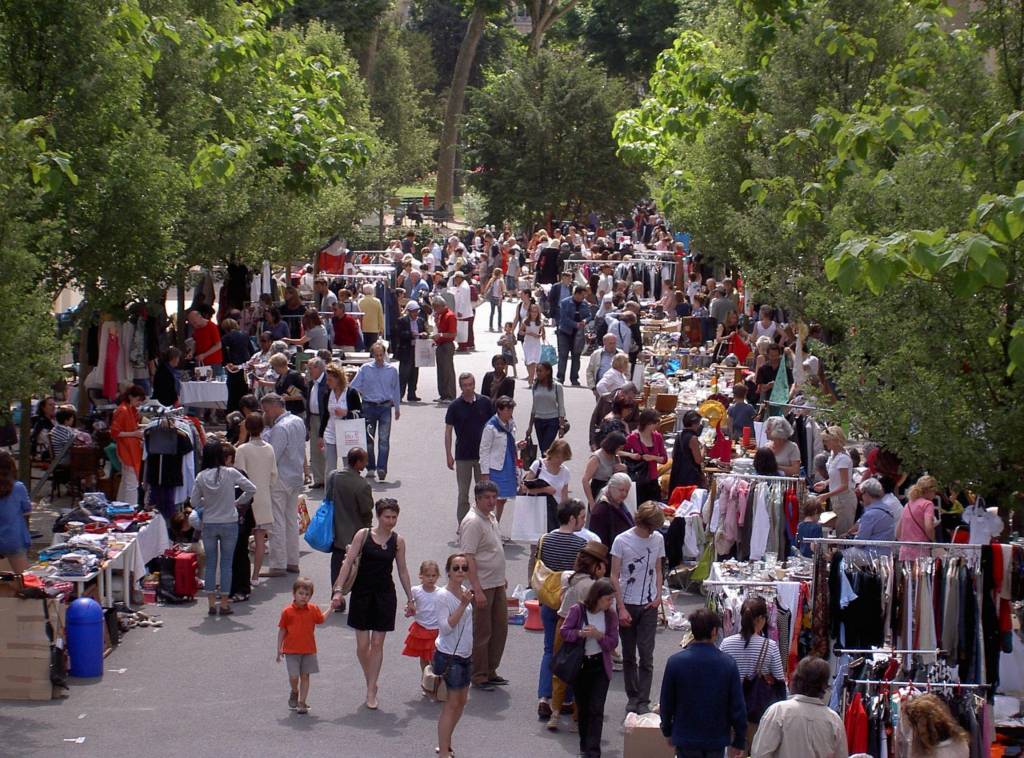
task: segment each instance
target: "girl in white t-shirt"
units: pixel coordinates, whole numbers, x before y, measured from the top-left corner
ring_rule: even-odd
[[[439,632],[439,625],[437,613],[437,583],[441,570],[436,562],[428,560],[421,563],[419,571],[420,584],[413,587],[412,592],[416,608],[413,621],[410,626],[402,654],[410,657],[419,658],[421,673],[431,661],[434,655],[436,638]]]

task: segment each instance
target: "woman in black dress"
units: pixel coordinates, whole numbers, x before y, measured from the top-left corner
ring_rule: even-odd
[[[699,440],[702,418],[696,410],[689,410],[683,416],[683,429],[677,437],[673,450],[673,458],[668,491],[671,494],[677,486],[695,485],[699,487],[705,487],[705,477],[702,465],[703,455]]]
[[[367,689],[365,705],[372,710],[378,709],[377,693],[378,681],[383,659],[383,649],[386,633],[394,630],[397,607],[397,597],[392,575],[396,561],[400,580],[407,598],[406,616],[416,614],[409,574],[406,563],[405,541],[394,531],[399,515],[399,504],[394,498],[383,498],[376,502],[377,528],[362,529],[355,536],[339,573],[332,598],[332,606],[337,609],[343,597],[340,589],[352,570],[356,556],[361,556],[348,605],[348,625],[356,630],[357,656],[364,673]]]

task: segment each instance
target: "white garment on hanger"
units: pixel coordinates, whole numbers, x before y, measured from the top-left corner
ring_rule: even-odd
[[[767,485],[762,483],[756,486],[753,508],[754,509],[750,547],[750,561],[762,559],[765,554],[771,527],[767,501]]]
[[[269,261],[264,260],[262,267],[260,279],[260,294],[271,294],[272,288],[272,275]]]

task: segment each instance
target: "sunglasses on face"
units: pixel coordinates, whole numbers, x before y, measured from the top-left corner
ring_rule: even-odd
[[[453,565],[451,569],[452,572],[468,572],[468,565]]]

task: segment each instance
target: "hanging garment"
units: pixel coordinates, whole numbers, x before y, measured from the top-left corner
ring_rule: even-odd
[[[861,693],[857,692],[853,697],[844,719],[849,753],[863,753],[868,751],[868,720]]]
[[[110,400],[116,400],[119,393],[117,365],[120,357],[120,337],[114,329],[107,331],[106,351],[103,366],[103,396]]]
[[[753,514],[749,547],[749,560],[761,560],[766,552],[771,529],[771,521],[768,508],[767,495],[768,485],[762,483],[753,487]]]

